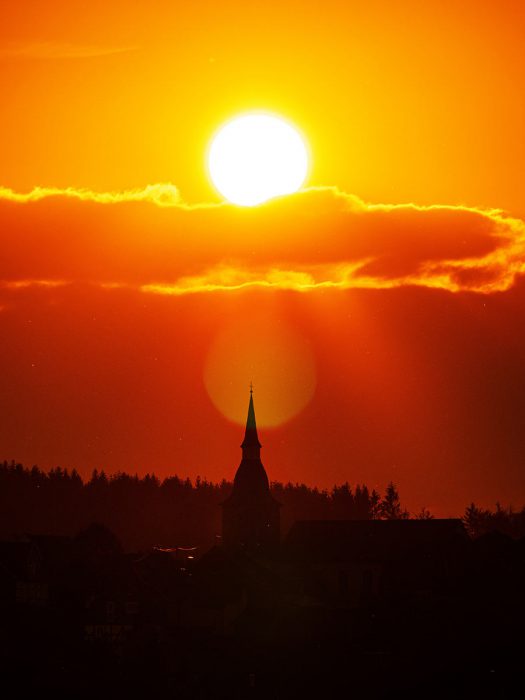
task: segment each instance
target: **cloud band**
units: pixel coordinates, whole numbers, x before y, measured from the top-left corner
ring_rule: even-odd
[[[123,192],[101,193],[85,189],[36,188],[27,194],[0,187],[0,237],[5,260],[2,277],[11,290],[34,283],[42,286],[63,283],[88,282],[108,287],[123,286],[138,288],[145,293],[180,296],[185,294],[240,291],[249,289],[290,290],[304,293],[322,289],[346,290],[355,288],[388,289],[404,286],[420,286],[458,292],[491,293],[508,291],[525,271],[525,223],[496,209],[486,210],[463,206],[420,206],[413,204],[371,204],[332,188],[312,188],[249,210],[220,204],[186,204],[173,184],[163,183]]]

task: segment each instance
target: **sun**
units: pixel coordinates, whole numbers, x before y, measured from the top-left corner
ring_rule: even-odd
[[[298,191],[305,181],[308,171],[308,152],[305,142],[297,129],[283,118],[268,114],[253,113],[238,116],[221,127],[212,140],[208,155],[208,169],[212,182],[221,195],[231,203],[243,206],[254,206],[275,197],[290,194]]]

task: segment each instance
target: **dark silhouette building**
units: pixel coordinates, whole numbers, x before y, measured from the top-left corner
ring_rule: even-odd
[[[223,512],[222,526],[224,547],[234,550],[245,550],[253,552],[269,552],[278,546],[280,537],[280,505],[271,495],[268,477],[260,457],[261,445],[258,438],[253,399],[253,392],[251,388],[245,434],[242,446],[242,459],[235,476],[232,493],[222,504]]]
[[[470,541],[461,519],[398,519],[394,520],[325,520],[295,521],[283,544],[285,559],[293,564],[301,591],[318,605],[324,604],[333,607],[355,607],[373,600],[410,596],[437,594],[450,588],[464,571],[464,564],[470,552]]]

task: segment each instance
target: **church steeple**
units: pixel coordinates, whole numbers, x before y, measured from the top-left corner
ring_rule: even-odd
[[[258,438],[253,397],[253,385],[250,383],[250,396],[248,412],[244,439],[241,445],[243,452],[243,459],[260,459],[260,453],[261,445]]]
[[[242,451],[242,459],[235,475],[231,494],[223,503],[223,541],[225,546],[235,549],[245,549],[256,551],[276,547],[279,541],[279,511],[280,505],[271,494],[268,477],[260,457],[261,445],[258,438],[253,397],[253,388],[250,384],[250,397],[244,439],[241,445]]]

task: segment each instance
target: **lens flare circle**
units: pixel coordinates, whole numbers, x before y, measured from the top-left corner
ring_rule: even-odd
[[[308,171],[308,152],[305,142],[297,129],[285,120],[274,115],[257,113],[242,115],[225,124],[213,138],[208,155],[208,169],[211,180],[220,194],[230,202],[242,206],[255,206],[275,197],[290,194],[299,190],[305,181]]]
[[[229,420],[242,425],[246,422],[247,399],[250,382],[253,381],[257,421],[258,427],[273,427],[283,424],[295,416],[308,405],[314,395],[316,383],[316,369],[312,350],[307,340],[287,325],[268,319],[257,318],[248,326],[242,322],[234,322],[217,335],[210,348],[203,373],[204,384],[215,407]]]

